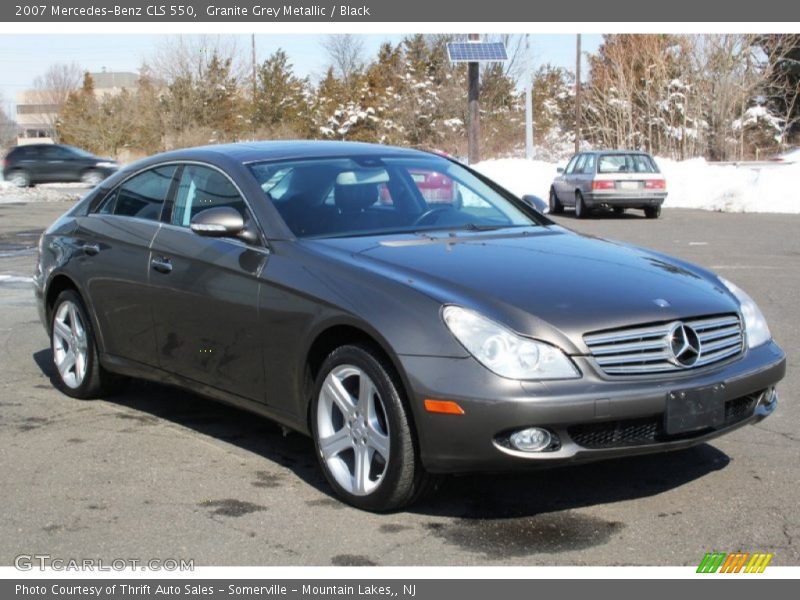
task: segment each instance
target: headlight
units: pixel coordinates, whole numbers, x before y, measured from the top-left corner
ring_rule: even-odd
[[[96,163],[96,167],[101,168],[116,168],[118,163],[114,162],[106,161],[104,162],[100,162]]]
[[[720,280],[731,293],[736,297],[740,304],[740,308],[744,323],[748,347],[753,348],[761,345],[769,341],[772,337],[765,318],[756,304],[750,296],[740,288],[731,282],[719,276]]]
[[[520,336],[511,330],[473,311],[456,306],[446,306],[443,311],[443,318],[450,331],[472,356],[488,369],[503,377],[520,380],[563,379],[580,378],[580,373],[567,356],[559,349],[549,344]]]

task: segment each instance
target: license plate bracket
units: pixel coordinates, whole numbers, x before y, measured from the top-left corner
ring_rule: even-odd
[[[725,419],[725,404],[723,395],[724,383],[710,386],[687,390],[668,392],[666,401],[665,422],[665,430],[668,435],[684,433],[723,426]]]

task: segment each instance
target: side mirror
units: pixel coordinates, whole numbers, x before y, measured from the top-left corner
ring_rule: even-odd
[[[241,214],[236,210],[230,207],[217,207],[203,210],[194,216],[191,220],[190,227],[192,231],[199,235],[209,237],[233,237],[237,236],[244,230],[245,226],[244,220]]]
[[[558,174],[563,174],[565,170],[563,167],[557,167],[556,171],[557,171]]]
[[[538,212],[544,214],[549,212],[549,206],[547,202],[537,196],[533,195],[524,195],[521,199],[527,204],[533,208]]]

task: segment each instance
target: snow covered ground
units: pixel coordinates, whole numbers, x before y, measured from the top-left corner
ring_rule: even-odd
[[[668,194],[664,207],[692,208],[716,211],[737,212],[800,213],[800,163],[767,165],[717,165],[708,163],[702,158],[680,161],[655,158],[667,181]],[[541,161],[521,159],[486,160],[474,166],[477,170],[493,179],[517,195],[532,194],[546,200],[551,183],[556,175],[556,167],[564,165]]]

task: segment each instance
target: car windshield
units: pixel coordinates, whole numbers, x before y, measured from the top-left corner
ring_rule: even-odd
[[[598,173],[615,173],[619,172],[628,173],[657,173],[659,172],[654,162],[648,155],[642,154],[610,154],[600,156],[598,163]]]
[[[298,237],[340,237],[448,230],[490,230],[509,227],[527,227],[537,225],[533,212],[508,198],[458,164],[436,156],[408,157],[371,157],[340,158],[254,163],[248,165],[268,199],[272,202],[292,232]]]

